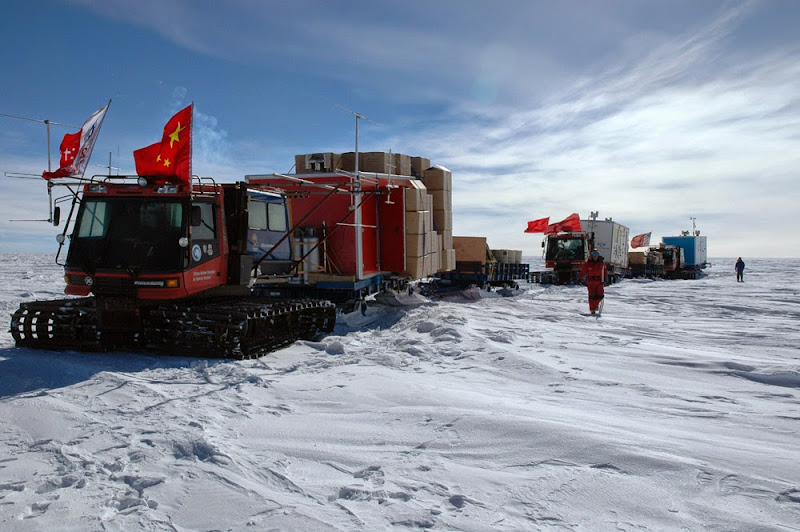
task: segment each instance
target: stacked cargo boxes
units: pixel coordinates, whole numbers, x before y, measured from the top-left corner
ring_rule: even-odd
[[[410,157],[410,175],[419,179],[421,179],[425,170],[431,167],[430,159],[422,157]]]
[[[628,256],[630,273],[631,277],[665,277],[665,270],[664,259],[662,255],[653,251],[629,251]]]
[[[455,268],[456,254],[453,244],[452,201],[452,173],[446,168],[439,166],[434,166],[423,170],[422,180],[429,192],[433,197],[433,217],[434,229],[442,236],[440,252],[441,260],[440,271],[450,271]]]
[[[342,154],[326,152],[327,153],[318,153],[299,155],[295,155],[295,173],[300,174],[319,172],[331,172],[342,169]]]
[[[417,180],[409,180],[408,185],[405,189],[406,229],[405,237],[406,241],[406,273],[414,279],[427,278],[437,271],[434,267],[434,260],[438,260],[438,254],[434,257],[434,251],[438,243],[438,234],[433,230],[432,209],[432,198],[423,184]]]
[[[485,285],[498,286],[510,286],[516,284],[515,281],[528,278],[530,265],[521,263],[521,250],[493,250],[488,247],[486,237],[453,236],[456,259],[456,267],[453,273],[443,274],[442,278],[448,280],[452,284],[484,286]]]
[[[358,152],[358,170],[364,178],[378,178],[381,187],[387,187],[391,193],[391,187],[402,186],[405,191],[405,244],[406,274],[415,279],[429,277],[438,272],[454,270],[456,261],[452,233],[452,173],[443,167],[432,166],[428,158],[388,152]],[[294,156],[297,174],[348,172],[355,172],[355,152],[342,153],[317,153]],[[403,244],[392,239],[382,242],[381,246],[399,246]]]

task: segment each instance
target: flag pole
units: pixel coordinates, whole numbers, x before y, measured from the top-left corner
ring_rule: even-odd
[[[48,204],[49,208],[49,212],[48,223],[53,223],[53,201],[52,190],[53,184],[47,179]],[[48,169],[48,172],[51,172],[51,145],[50,124],[49,120],[45,119],[44,122],[46,124],[47,136]]]

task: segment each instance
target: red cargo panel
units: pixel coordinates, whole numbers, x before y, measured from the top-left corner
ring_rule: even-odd
[[[249,178],[249,183],[256,185],[267,185],[281,189],[289,196],[290,215],[293,227],[302,219],[301,228],[313,228],[319,238],[328,237],[320,249],[325,252],[328,273],[336,275],[357,275],[356,255],[356,238],[361,237],[363,271],[364,277],[379,272],[393,272],[402,273],[405,269],[405,223],[404,194],[401,188],[388,187],[390,180],[383,178],[362,178],[360,195],[354,193],[354,178],[336,174],[322,174],[313,176],[303,175],[304,184],[278,177]],[[357,202],[361,202],[361,226],[360,235],[356,233],[354,208]],[[326,197],[333,185],[341,189]],[[401,186],[402,182],[393,179],[392,184]],[[390,192],[388,204],[386,192]]]
[[[380,254],[382,270],[398,273],[403,273],[406,268],[405,260],[406,256],[405,247],[405,189],[401,186],[397,188],[382,187],[381,191],[388,192],[388,196],[379,196],[380,244]]]

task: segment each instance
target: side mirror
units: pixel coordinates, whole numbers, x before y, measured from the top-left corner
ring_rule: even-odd
[[[53,225],[57,227],[60,223],[60,207],[55,207],[54,211],[53,212]]]
[[[196,227],[201,225],[202,221],[202,212],[200,206],[192,206],[191,211],[191,226]]]

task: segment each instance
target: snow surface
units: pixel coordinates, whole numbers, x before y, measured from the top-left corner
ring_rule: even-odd
[[[705,278],[693,281],[627,280],[608,289],[602,318],[587,317],[585,288],[529,285],[520,297],[469,301],[455,298],[408,309],[382,307],[370,310],[377,318],[368,326],[350,327],[342,320],[334,333],[317,342],[300,342],[255,361],[225,361],[124,353],[92,354],[16,349],[5,325],[0,334],[0,527],[3,531],[104,530],[294,530],[323,531],[430,529],[456,531],[557,530],[681,530],[748,531],[800,530],[800,298],[797,285],[798,260],[748,259],[744,283],[735,283],[732,259],[717,259]],[[1,254],[0,259],[0,310],[6,316],[24,300],[62,297],[62,272],[49,255]]]

